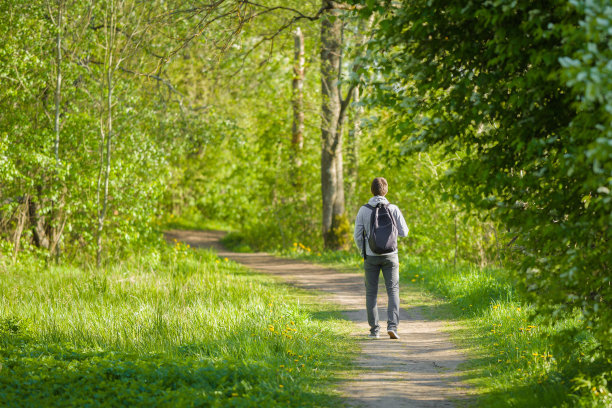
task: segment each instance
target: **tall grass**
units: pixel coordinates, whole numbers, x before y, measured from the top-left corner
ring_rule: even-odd
[[[300,303],[296,297],[298,292],[247,270],[208,251],[194,251],[177,242],[175,247],[134,256],[103,271],[69,266],[43,268],[37,265],[13,264],[0,273],[0,406],[260,406],[276,404],[290,406],[328,406],[336,404],[329,382],[349,361],[355,345],[350,338],[346,322],[339,319],[332,308],[316,302]]]
[[[438,300],[431,302],[424,308],[432,317],[457,320],[460,326],[454,330],[454,339],[468,349],[470,358],[466,366],[466,380],[474,386],[474,391],[478,396],[478,405],[488,407],[612,407],[612,396],[609,383],[612,379],[612,363],[603,357],[593,336],[587,331],[582,331],[578,313],[551,318],[541,315],[517,293],[507,271],[460,263],[455,267],[451,264],[413,257],[403,254],[400,259],[400,281],[404,301],[417,289],[436,296]],[[286,250],[281,254],[335,266],[342,270],[360,271],[363,261],[356,252],[334,252],[314,253],[298,243],[290,250]]]
[[[551,318],[541,315],[516,292],[508,274],[504,270],[483,268],[466,264],[454,266],[405,256],[401,269],[401,280],[405,283],[415,284],[437,295],[444,297],[451,306],[449,311],[452,316],[461,320],[465,330],[455,337],[462,343],[470,347],[475,358],[466,366],[472,369],[471,380],[480,390],[483,406],[532,407],[561,407],[565,406],[604,407],[612,406],[612,394],[607,383],[612,377],[612,364],[604,359],[593,336],[587,331],[582,331],[578,313]]]

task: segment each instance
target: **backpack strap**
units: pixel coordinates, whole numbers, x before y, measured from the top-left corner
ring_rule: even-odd
[[[365,225],[362,234],[363,241],[362,246],[364,261],[365,261],[367,256],[366,253],[366,240]],[[374,209],[376,208],[368,204],[365,204],[364,206],[372,211],[376,210]]]

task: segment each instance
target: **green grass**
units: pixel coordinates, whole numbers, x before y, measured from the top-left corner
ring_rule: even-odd
[[[253,250],[249,244],[245,242],[242,234],[235,232],[228,232],[221,241],[224,246],[231,249],[232,251],[246,253],[253,252]]]
[[[229,231],[233,230],[233,225],[226,222],[204,218],[199,212],[192,210],[181,216],[177,216],[171,213],[166,215],[161,219],[157,223],[161,231],[172,229],[197,230],[218,230]]]
[[[333,382],[350,364],[357,346],[348,334],[350,329],[335,308],[319,302],[316,298],[251,272],[232,262],[220,259],[212,252],[188,249],[184,244],[138,255],[101,271],[70,266],[42,267],[35,263],[11,265],[0,271],[0,406],[227,406],[238,407],[281,406],[334,406],[340,403],[332,389]]]
[[[552,321],[541,316],[515,292],[512,282],[505,271],[462,264],[454,268],[452,264],[430,261],[404,255],[400,259],[400,279],[403,302],[420,305],[430,318],[453,320],[458,323],[448,329],[459,346],[467,351],[470,360],[463,366],[465,379],[471,386],[480,407],[612,407],[612,395],[607,381],[612,381],[612,363],[603,358],[593,337],[588,331],[582,331],[578,315],[560,316]],[[361,269],[362,261],[356,251],[314,253],[299,245],[278,254],[326,264],[345,270],[356,271]]]

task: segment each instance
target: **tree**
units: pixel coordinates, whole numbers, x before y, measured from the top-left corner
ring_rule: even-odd
[[[321,16],[321,96],[322,100],[321,111],[321,180],[322,202],[322,231],[325,247],[331,249],[340,249],[346,247],[350,241],[348,220],[345,211],[344,173],[343,164],[343,134],[342,129],[346,114],[346,110],[352,94],[352,87],[343,100],[340,78],[342,65],[343,31],[344,25],[338,9],[333,8],[331,0],[324,0],[322,9],[330,8]]]
[[[59,153],[60,137],[60,129],[61,125],[60,120],[62,83],[63,78],[62,73],[62,39],[64,28],[64,24],[63,20],[65,11],[65,2],[62,0],[57,0],[57,13],[54,17],[49,4],[47,1],[47,6],[51,20],[55,26],[56,30],[55,65],[56,70],[54,100],[54,125],[55,141],[54,139],[55,172],[60,173],[61,162]],[[53,204],[53,209],[50,216],[49,228],[50,232],[49,252],[56,255],[56,259],[59,259],[60,249],[60,242],[66,222],[66,215],[64,210],[65,204],[66,189],[62,182],[57,188],[61,190]],[[60,180],[57,173],[54,181],[59,184]]]
[[[120,250],[127,242],[149,238],[153,227],[152,221],[166,176],[165,158],[171,156],[177,144],[166,138],[164,129],[173,128],[177,110],[192,108],[181,104],[184,99],[168,79],[166,71],[179,52],[198,40],[205,31],[210,44],[210,56],[217,56],[244,24],[248,16],[244,2],[231,1],[185,9],[180,1],[153,1],[144,3],[127,0],[90,1],[40,0],[32,1],[12,0],[0,3],[0,9],[7,18],[0,28],[3,41],[0,45],[0,212],[0,236],[13,243],[12,250],[16,257],[27,241],[51,256],[59,252],[60,238],[64,255],[95,253],[98,259],[102,259],[102,248]],[[166,90],[173,97],[166,98]]]
[[[301,30],[298,26],[294,33],[294,56],[293,77],[292,86],[293,90],[292,103],[293,113],[292,140],[294,176],[295,179],[294,184],[299,195],[302,195],[303,182],[301,173],[303,141],[304,133],[304,72],[305,68],[304,45],[304,37]]]
[[[604,348],[612,348],[612,318],[610,273],[612,229],[610,187],[612,158],[612,82],[607,65],[611,58],[608,27],[611,23],[609,8],[604,1],[516,1],[512,8],[501,2],[425,1],[408,0],[398,4],[383,3],[361,10],[365,16],[374,11],[386,13],[371,51],[378,68],[376,83],[377,103],[392,108],[402,116],[394,133],[408,152],[439,148],[456,157],[443,181],[448,188],[448,195],[464,203],[464,208],[488,211],[508,229],[506,245],[515,249],[508,259],[514,259],[517,276],[542,311],[554,315],[578,309],[582,312],[585,327],[590,326]]]

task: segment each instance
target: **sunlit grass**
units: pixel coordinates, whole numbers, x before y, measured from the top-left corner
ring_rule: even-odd
[[[470,382],[476,386],[483,406],[519,406],[523,407],[566,406],[611,406],[612,397],[606,385],[612,371],[612,365],[601,358],[595,338],[587,331],[580,331],[581,324],[578,313],[551,320],[542,316],[516,292],[508,274],[503,270],[482,268],[470,265],[455,266],[405,256],[402,260],[401,275],[402,282],[417,285],[436,295],[443,297],[448,304],[447,315],[459,320],[464,329],[454,335],[455,339],[469,349],[472,359],[465,367],[471,370]]]
[[[0,276],[0,406],[24,405],[79,406],[89,404],[157,406],[262,406],[266,404],[294,406],[330,406],[338,403],[330,389],[330,380],[346,367],[356,346],[348,334],[350,329],[334,310],[309,297],[308,303],[298,301],[295,290],[249,271],[208,251],[194,251],[178,242],[173,247],[134,256],[103,271],[68,266],[43,268],[21,264],[8,267]],[[326,314],[324,322],[312,316]]]

